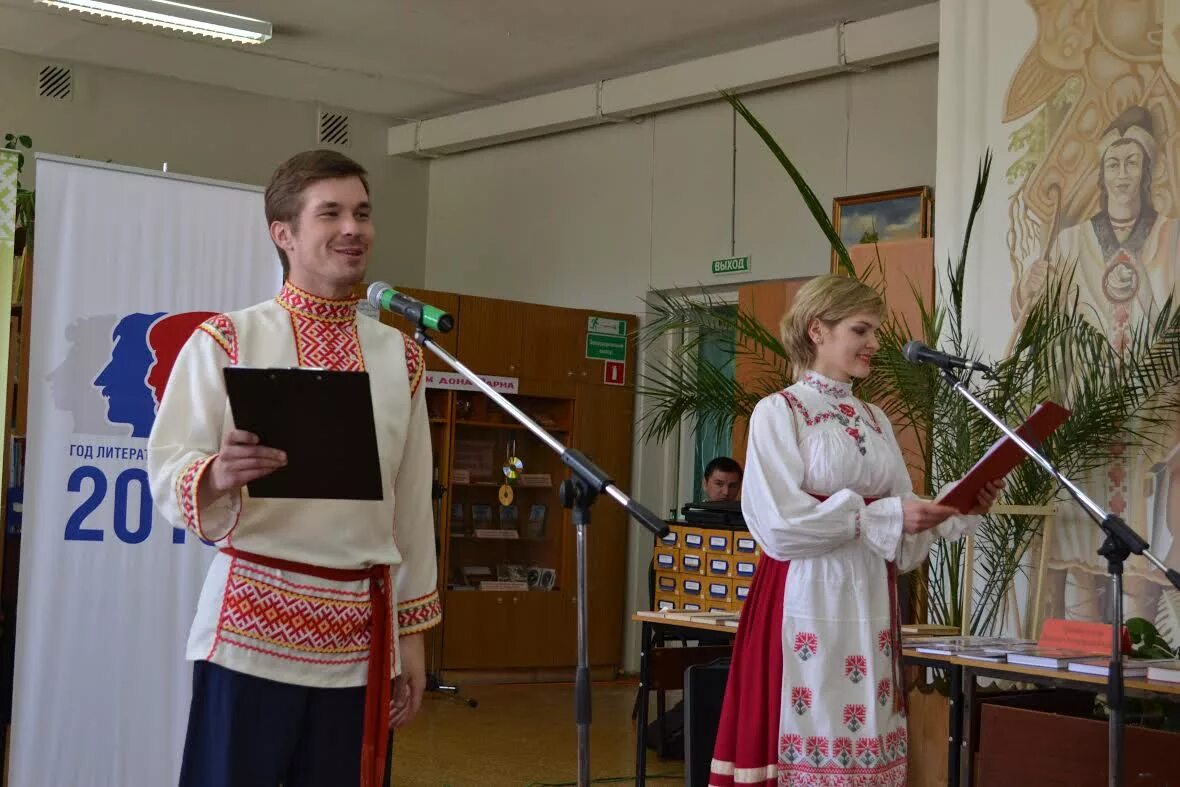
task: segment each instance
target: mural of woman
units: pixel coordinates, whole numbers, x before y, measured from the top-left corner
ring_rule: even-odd
[[[1174,290],[1180,257],[1180,221],[1159,211],[1153,197],[1152,176],[1166,168],[1155,136],[1152,114],[1145,106],[1127,107],[1108,124],[1097,141],[1096,183],[1098,210],[1093,215],[1063,229],[1046,243],[1047,253],[1026,268],[1015,293],[1017,317],[1030,305],[1051,271],[1072,269],[1083,311],[1101,329],[1115,348],[1122,349],[1141,322],[1152,317]],[[1171,488],[1180,484],[1175,450],[1162,464],[1142,451],[1123,457],[1087,480],[1085,490],[1098,504],[1120,516],[1150,542],[1156,555],[1174,565],[1178,555],[1169,555],[1173,541],[1172,527],[1180,522],[1180,511],[1173,510]],[[1069,503],[1060,518],[1050,548],[1050,566],[1067,573],[1056,577],[1057,599],[1050,595],[1050,614],[1086,619],[1103,619],[1107,612],[1105,561],[1097,555],[1103,534]],[[1145,566],[1127,564],[1126,614],[1154,619],[1163,578]],[[1160,435],[1161,441],[1175,443],[1175,435]]]

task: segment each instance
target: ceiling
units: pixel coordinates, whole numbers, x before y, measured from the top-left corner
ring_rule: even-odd
[[[0,0],[0,48],[55,61],[85,63],[148,73],[406,119],[432,117],[637,72],[825,28],[844,20],[863,19],[925,3],[931,0],[334,0],[186,0],[191,4],[271,21],[276,31],[272,40],[258,47],[224,44],[59,10],[28,0]]]

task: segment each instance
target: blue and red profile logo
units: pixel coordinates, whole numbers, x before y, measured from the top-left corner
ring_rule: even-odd
[[[48,375],[54,407],[72,414],[74,433],[145,438],[149,436],[169,376],[181,348],[197,327],[216,312],[197,311],[172,314],[135,312],[124,316],[105,315],[83,318],[66,328],[70,349],[66,360]]]

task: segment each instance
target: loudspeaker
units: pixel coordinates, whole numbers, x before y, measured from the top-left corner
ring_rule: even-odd
[[[728,676],[730,664],[728,660],[706,664],[693,665],[685,669],[684,692],[684,725],[685,781],[686,787],[708,787],[712,757]]]

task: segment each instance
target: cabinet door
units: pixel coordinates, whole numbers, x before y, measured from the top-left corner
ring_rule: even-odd
[[[522,332],[527,305],[508,301],[470,296],[460,296],[461,326],[459,330],[458,351],[459,360],[478,374],[516,377],[520,377]]]
[[[523,309],[525,329],[521,341],[521,376],[532,379],[582,382],[585,372],[582,367],[586,325],[584,312],[556,307],[532,304],[526,304]]]
[[[495,669],[568,667],[576,663],[574,618],[567,619],[563,611],[564,594],[558,591],[494,592],[469,591],[455,592],[448,593],[444,630],[444,645],[442,661],[446,669]]]
[[[510,603],[506,597],[513,594],[475,591],[448,591],[446,599],[443,626],[443,646],[442,661],[446,669],[482,669],[503,666],[496,663],[498,652],[503,649],[505,636],[508,626]]]
[[[627,529],[632,526],[622,508],[609,497],[603,496],[593,505],[591,524],[587,527],[587,578],[589,613],[589,655],[591,665],[616,665],[621,663],[624,607]],[[579,385],[575,408],[574,445],[613,477],[616,486],[625,491],[630,488],[634,391],[628,388],[590,384]],[[568,602],[576,598],[575,555],[576,539],[572,534],[567,540],[569,581],[561,583]],[[566,603],[566,614],[576,627],[576,604]]]
[[[407,288],[396,288],[401,292],[447,312],[455,319],[455,327],[450,333],[442,334],[433,331],[430,336],[439,346],[454,355],[458,346],[458,333],[461,323],[459,316],[460,298],[457,294]],[[397,328],[412,337],[416,328],[402,317],[384,310],[381,314],[381,322]],[[424,350],[426,358],[426,368],[433,370],[451,370],[448,366],[428,350]]]

